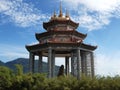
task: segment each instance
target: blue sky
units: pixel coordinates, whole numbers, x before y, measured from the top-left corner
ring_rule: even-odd
[[[105,75],[113,75],[120,74],[120,39],[119,41],[120,35],[120,5],[120,0],[62,0],[63,13],[65,13],[65,10],[68,9],[72,20],[77,22],[80,24],[78,30],[77,28],[78,31],[83,33],[87,33],[87,37],[84,42],[90,44],[99,46],[95,52],[95,64],[96,74]],[[17,58],[22,57],[28,58],[28,53],[26,49],[25,50],[25,45],[29,44],[33,44],[37,42],[35,38],[35,33],[39,33],[44,32],[42,25],[43,22],[48,21],[53,13],[54,9],[55,9],[57,13],[59,12],[59,8],[60,0],[0,0],[0,59],[4,62],[6,62]],[[59,65],[65,60],[60,60],[58,57],[56,64]]]

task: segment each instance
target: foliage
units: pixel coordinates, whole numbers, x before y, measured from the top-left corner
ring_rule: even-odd
[[[76,78],[70,75],[66,76],[65,75],[63,76],[53,78],[49,79],[46,76],[46,74],[34,73],[35,74],[29,73],[23,73],[23,69],[21,65],[16,65],[16,71],[13,72],[13,71],[6,67],[2,66],[0,66],[0,90],[120,90],[120,76],[111,77],[109,76],[105,77],[97,76],[93,78],[84,76],[85,75],[81,75],[81,79],[79,80]]]

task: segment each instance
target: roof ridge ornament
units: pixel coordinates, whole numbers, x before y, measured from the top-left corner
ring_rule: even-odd
[[[66,8],[66,16],[64,16],[68,19],[70,19],[69,12]]]
[[[51,20],[55,19],[56,17],[56,13],[55,8],[52,16],[51,15]]]
[[[60,0],[60,8],[59,17],[62,17],[63,16],[62,9],[62,2]]]
[[[56,15],[56,12],[54,8],[54,12],[53,16],[55,19]]]

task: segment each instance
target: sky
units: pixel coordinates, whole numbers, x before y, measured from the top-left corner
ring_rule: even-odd
[[[79,26],[77,30],[78,31],[85,34],[87,33],[87,38],[83,41],[86,43],[92,45],[96,45],[99,47],[95,50],[94,54],[95,58],[95,71],[97,75],[105,75],[105,76],[109,75],[111,76],[120,75],[120,35],[120,4],[120,0],[0,0],[0,60],[4,62],[7,62],[21,57],[26,58],[28,58],[29,52],[25,49],[25,45],[38,43],[37,42],[35,38],[35,33],[41,33],[45,31],[42,26],[43,22],[47,22],[53,14],[54,10],[55,10],[57,14],[59,13],[59,9],[60,1],[62,4],[63,14],[65,14],[66,10],[68,10],[71,18],[74,21],[79,23]],[[57,57],[56,64],[59,65],[64,63],[64,59],[58,58]]]

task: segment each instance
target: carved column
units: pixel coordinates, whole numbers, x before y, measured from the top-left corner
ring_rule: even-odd
[[[87,57],[86,53],[87,55],[86,51],[84,52],[85,62],[84,60],[85,68],[84,66],[85,72],[86,77],[87,75],[87,67],[88,69],[87,64]]]
[[[51,78],[52,74],[51,76],[51,67],[52,69],[51,65],[52,55],[52,50],[50,46],[48,49],[48,78]]]
[[[73,50],[71,56],[71,71],[72,75],[77,77],[77,57],[76,52],[77,54],[76,50]]]
[[[86,51],[83,51],[82,53],[81,60],[82,72],[84,74],[87,76],[87,60],[86,55]]]
[[[71,55],[71,73],[74,77],[74,55],[73,54],[74,52],[72,50]]]
[[[93,78],[95,74],[94,69],[94,55],[92,51],[91,54],[91,75]]]
[[[66,56],[65,59],[65,69],[66,67],[65,72],[67,76],[69,73],[69,57]]]
[[[56,76],[55,75],[55,51],[52,51],[52,58],[51,69],[52,77]]]
[[[42,53],[40,52],[38,63],[38,72],[42,73],[43,64],[42,63]]]
[[[34,73],[34,54],[30,52],[29,55],[29,71],[33,73]]]
[[[80,49],[78,46],[77,51],[77,78],[80,79],[80,74],[81,62]]]
[[[81,51],[81,71],[84,75],[84,66],[85,68],[84,61],[84,53],[85,52]]]

